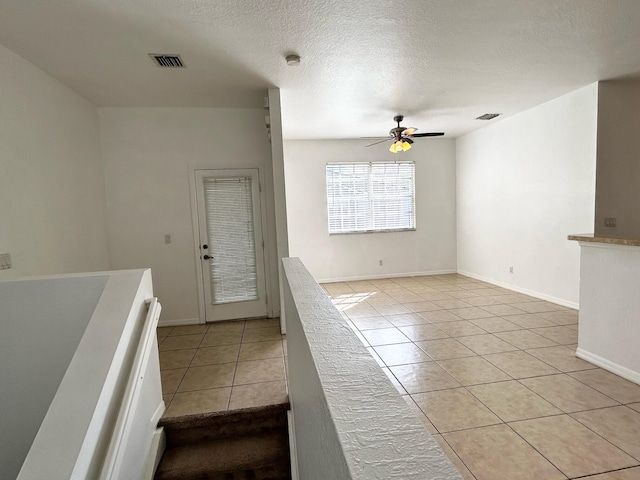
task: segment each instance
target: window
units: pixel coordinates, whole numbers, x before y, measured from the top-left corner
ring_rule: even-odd
[[[415,167],[413,162],[396,162],[388,163],[377,162],[373,163],[345,163],[327,164],[326,171],[329,234],[415,230]]]

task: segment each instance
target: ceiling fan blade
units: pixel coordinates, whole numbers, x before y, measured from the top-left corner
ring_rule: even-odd
[[[443,136],[444,134],[444,132],[429,132],[425,133],[417,133],[412,135],[412,137],[416,138],[423,137],[430,137]]]
[[[414,134],[418,129],[414,127],[407,127],[402,133],[403,136],[410,136]]]
[[[388,136],[384,137],[382,136],[378,136],[374,137],[358,137],[361,139],[388,139],[392,137]]]
[[[365,146],[366,147],[368,147],[382,143],[392,140],[394,139],[392,138],[386,138],[383,140],[381,140]]]

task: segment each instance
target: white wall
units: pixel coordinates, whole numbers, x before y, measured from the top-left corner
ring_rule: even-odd
[[[0,280],[27,275],[105,270],[108,266],[106,206],[103,170],[99,147],[99,126],[97,110],[93,105],[39,69],[0,45],[0,253],[11,253],[13,268],[0,271]]]
[[[162,323],[187,320],[195,323],[199,316],[190,190],[190,165],[203,168],[258,167],[264,180],[266,164],[270,163],[270,149],[266,133],[263,109],[161,108],[100,108],[102,151],[105,164],[108,206],[109,236],[112,265],[117,269],[152,267],[154,290],[163,305]],[[275,224],[266,227],[271,254],[275,254]],[[268,204],[267,218],[273,218],[273,192],[267,193]],[[277,269],[271,268],[271,284],[277,286]],[[164,234],[172,235],[172,244],[164,244]],[[272,188],[264,182],[263,187]]]
[[[595,233],[602,235],[609,235],[636,238],[640,238],[640,136],[638,132],[640,125],[640,81],[609,81],[599,83],[598,104],[598,133],[596,199],[596,214]],[[616,218],[616,227],[604,227],[604,220],[607,216]]]
[[[329,140],[285,141],[285,171],[289,248],[290,255],[300,258],[315,278],[322,281],[420,273],[451,272],[456,270],[455,169],[455,145],[453,140],[439,139],[419,139],[410,151],[392,155],[384,144],[368,148],[363,140]],[[416,231],[339,235],[328,236],[328,228],[325,169],[327,162],[392,161],[397,158],[416,161]],[[379,266],[379,260],[383,260],[383,266]]]
[[[595,196],[595,183],[597,83],[581,89],[466,135],[457,140],[458,270],[465,273],[571,306],[577,306],[579,294],[580,251],[577,242],[567,241],[567,234],[590,232],[593,228]],[[514,266],[514,274],[509,273],[509,266]]]

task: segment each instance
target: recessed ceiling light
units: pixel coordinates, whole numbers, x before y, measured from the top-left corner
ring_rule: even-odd
[[[300,62],[301,58],[299,55],[295,54],[290,54],[285,57],[286,62],[288,66],[296,66],[300,65]]]
[[[501,114],[495,113],[488,113],[475,118],[478,120],[490,120],[499,116]]]

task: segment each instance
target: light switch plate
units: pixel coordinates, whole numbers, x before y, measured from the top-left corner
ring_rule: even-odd
[[[0,270],[9,269],[12,267],[10,254],[8,253],[2,253],[4,254],[0,254]]]

